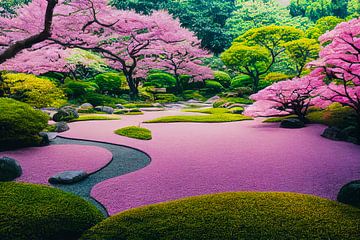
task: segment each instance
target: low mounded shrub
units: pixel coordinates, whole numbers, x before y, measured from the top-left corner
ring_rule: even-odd
[[[176,86],[176,79],[171,74],[159,72],[157,73],[153,73],[148,76],[145,83],[144,82],[144,86],[153,86],[159,88],[172,88]]]
[[[46,128],[49,119],[48,115],[38,110],[33,109],[30,105],[12,99],[6,98],[0,98],[0,150],[29,146],[35,146],[41,144],[43,138],[39,136],[39,132]]]
[[[231,77],[228,73],[221,71],[214,71],[214,80],[218,82],[225,88],[226,88],[230,87],[231,83]]]
[[[223,89],[224,91],[224,87],[218,82],[214,80],[206,80],[205,83],[205,88],[206,88],[208,92],[218,93],[222,91]]]
[[[135,126],[128,126],[130,127],[126,127],[116,130],[115,133],[119,135],[127,137],[132,138],[143,140],[150,140],[152,139],[152,135],[151,131],[145,128],[143,128]]]
[[[202,239],[257,239],[261,240],[274,239],[280,240],[295,239],[319,239],[358,240],[360,235],[360,210],[349,206],[325,199],[309,195],[289,193],[272,193],[241,192],[237,193],[225,193],[193,197],[132,209],[106,219],[83,234],[81,240],[116,239],[144,239],[148,240],[163,239],[181,239],[185,240]]]
[[[80,98],[82,98],[82,102],[86,102],[90,103],[94,106],[112,106],[116,104],[123,104],[127,103],[127,101],[123,99],[111,97],[111,96],[104,95],[96,93],[87,93]]]
[[[156,94],[155,97],[156,102],[160,103],[164,103],[177,102],[179,100],[178,97],[177,97],[173,94]]]
[[[79,197],[55,188],[32,184],[8,182],[4,183],[0,183],[0,240],[26,240],[30,239],[53,240],[74,240],[79,238],[83,232],[98,223],[104,218],[99,210],[94,206],[85,200]]]

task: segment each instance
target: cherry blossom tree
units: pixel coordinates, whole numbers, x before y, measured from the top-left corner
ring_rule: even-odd
[[[316,77],[311,76],[307,76],[302,78],[296,78],[292,80],[281,81],[270,86],[249,97],[256,102],[245,110],[245,114],[251,116],[271,116],[292,114],[297,115],[299,119],[305,122],[306,120],[306,115],[309,107],[314,106],[318,97],[319,99],[319,89],[324,83]]]
[[[322,89],[322,97],[318,100],[318,105],[325,107],[333,102],[337,102],[354,109],[357,115],[358,124],[360,127],[360,36],[360,19],[353,19],[353,20],[339,24],[336,28],[320,37],[321,44],[326,45],[321,51],[319,59],[311,63],[311,66],[316,68],[312,73],[317,79],[322,80],[327,83]]]

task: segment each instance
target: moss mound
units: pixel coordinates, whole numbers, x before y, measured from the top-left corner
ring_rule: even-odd
[[[266,193],[240,192],[238,193],[227,193],[195,197],[129,210],[109,218],[90,229],[83,235],[81,239],[145,239],[149,240],[156,239],[211,239],[281,239],[359,239],[360,229],[360,210],[355,208],[332,201],[308,195],[289,193]]]
[[[66,240],[78,239],[83,232],[102,220],[103,216],[94,206],[81,198],[54,188],[39,185],[18,183],[10,182],[12,183],[0,183],[0,240],[26,240],[30,239],[53,240]]]
[[[152,139],[152,135],[151,131],[145,128],[138,127],[134,126],[130,126],[128,127],[122,128],[115,131],[115,133],[119,135],[142,140],[150,140]]]
[[[223,114],[209,114],[202,116],[170,116],[158,118],[153,120],[147,121],[144,123],[165,123],[184,122],[189,122],[208,123],[212,123],[231,122],[247,120],[252,120],[252,118],[239,114],[235,114],[225,113]]]

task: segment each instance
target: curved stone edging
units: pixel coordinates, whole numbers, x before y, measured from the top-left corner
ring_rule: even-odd
[[[69,185],[65,185],[53,184],[53,186],[80,196],[94,204],[99,209],[107,216],[109,215],[105,207],[97,200],[90,196],[91,189],[97,184],[108,179],[121,176],[141,169],[149,165],[151,161],[151,157],[146,153],[138,149],[122,145],[98,141],[94,141],[82,139],[67,138],[58,136],[50,143],[54,145],[69,144],[86,145],[102,147],[112,152],[113,158],[108,164],[95,172],[89,175],[89,177],[80,182]]]

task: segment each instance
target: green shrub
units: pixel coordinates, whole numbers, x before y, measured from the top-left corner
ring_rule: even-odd
[[[91,82],[76,81],[72,80],[69,80],[65,82],[64,86],[64,90],[67,95],[70,99],[74,99],[79,98],[85,94],[94,92],[99,88],[95,83]]]
[[[162,72],[157,72],[159,73],[153,73],[148,76],[145,83],[144,82],[144,86],[153,86],[159,88],[172,88],[176,86],[176,79],[170,74]]]
[[[231,88],[247,87],[251,87],[253,83],[253,81],[250,76],[244,75],[239,75],[232,79],[231,84]]]
[[[115,131],[115,133],[119,135],[142,140],[150,140],[152,139],[152,135],[151,131],[145,128],[138,127],[134,126],[130,126],[128,127],[122,128]]]
[[[218,93],[224,90],[223,86],[218,82],[213,80],[206,80],[205,83],[205,87],[208,91],[209,92]]]
[[[74,240],[79,238],[83,232],[102,220],[103,216],[94,206],[83,199],[55,188],[45,186],[29,184],[9,182],[7,183],[0,183],[0,239],[5,240],[26,240],[30,239],[53,240]]]
[[[144,108],[153,107],[153,104],[149,103],[146,103],[139,102],[135,103],[131,103],[125,104],[123,106],[126,108]]]
[[[116,104],[123,104],[127,103],[127,101],[123,99],[111,97],[109,96],[96,93],[88,93],[82,96],[82,102],[86,102],[90,103],[94,106],[101,106],[105,105],[112,106]]]
[[[235,108],[231,108],[230,111],[231,113],[236,114],[242,114],[244,112],[244,108],[242,107],[233,107]]]
[[[269,82],[273,83],[289,79],[290,78],[291,78],[290,76],[280,72],[272,72],[268,74],[267,74],[264,80]]]
[[[208,123],[212,123],[231,122],[248,120],[252,120],[252,118],[238,114],[225,113],[223,114],[208,114],[201,116],[172,116],[162,117],[148,121],[144,122],[147,123],[168,123],[183,122],[187,122]]]
[[[37,134],[41,131],[46,127],[49,119],[48,115],[38,110],[34,110],[30,105],[12,99],[6,98],[0,98],[0,150],[11,148],[19,147],[32,146],[39,145],[43,139]]]
[[[81,239],[85,240],[110,239],[144,239],[148,240],[163,239],[180,239],[184,240],[203,239],[226,239],[273,240],[298,239],[323,239],[354,240],[359,239],[360,231],[360,210],[330,200],[308,195],[290,193],[241,192],[237,193],[225,193],[192,197],[164,203],[157,204],[129,210],[108,218],[85,232]]]
[[[112,72],[108,72],[106,73],[102,73],[95,76],[93,80],[90,81],[93,82],[99,87],[98,92],[104,94],[113,94],[117,95],[123,93],[121,92],[127,88],[127,84],[125,76],[121,73]]]
[[[160,103],[164,103],[177,102],[179,100],[178,97],[177,97],[173,94],[156,94],[155,97],[156,102]]]
[[[201,101],[205,101],[206,99],[205,97],[201,95],[199,91],[195,90],[185,90],[182,95],[182,96],[184,100],[188,100],[193,99]]]
[[[83,114],[85,115],[80,115],[79,118],[71,120],[71,122],[86,121],[95,121],[112,120],[120,120],[120,118],[118,116],[106,115],[103,114],[103,116],[101,115],[87,114]]]
[[[229,74],[225,72],[221,71],[214,71],[214,80],[218,82],[225,88],[226,88],[230,87],[231,83],[231,78]]]

